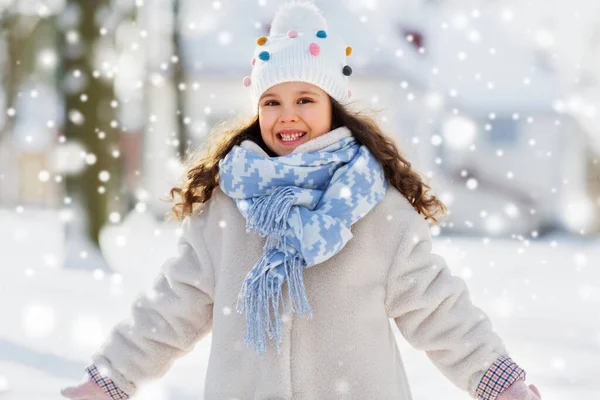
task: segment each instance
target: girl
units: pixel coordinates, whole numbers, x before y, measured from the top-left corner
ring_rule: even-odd
[[[212,331],[212,343],[204,399],[412,399],[407,379],[389,322],[392,317],[407,341],[424,352],[448,379],[477,399],[540,400],[538,389],[524,384],[525,372],[511,359],[485,314],[471,303],[464,281],[451,275],[442,257],[431,253],[432,242],[426,219],[436,220],[446,209],[436,197],[427,193],[429,188],[372,119],[348,111],[344,106],[349,97],[348,78],[352,71],[345,61],[353,50],[328,30],[320,11],[311,3],[289,3],[278,9],[268,37],[258,38],[252,73],[242,81],[251,88],[257,116],[245,126],[226,132],[207,146],[207,154],[191,163],[186,183],[170,192],[182,197],[172,210],[183,221],[178,256],[166,262],[150,293],[138,297],[129,320],[119,323],[87,369],[88,381],[61,391],[69,399],[127,399],[146,381],[163,376],[175,359],[191,351],[195,343]]]

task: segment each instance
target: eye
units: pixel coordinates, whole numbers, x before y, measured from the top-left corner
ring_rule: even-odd
[[[270,101],[266,101],[263,105],[265,106],[269,106],[275,104],[273,105],[278,105],[278,102],[273,100],[268,100]]]
[[[313,102],[312,99],[306,98],[301,98],[303,99],[299,99],[298,102],[303,102],[303,101],[307,103],[311,103]],[[303,104],[305,104],[304,102]]]

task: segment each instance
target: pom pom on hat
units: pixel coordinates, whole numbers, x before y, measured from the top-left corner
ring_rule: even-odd
[[[315,4],[308,2],[292,2],[282,5],[277,11],[271,25],[270,35],[276,35],[287,34],[288,31],[294,29],[298,31],[318,31],[327,29],[327,24],[321,12]]]
[[[320,47],[319,45],[315,43],[311,43],[309,47],[309,50],[312,55],[317,56],[320,54]]]
[[[252,68],[251,79],[245,80],[243,84],[250,84],[254,109],[258,109],[258,100],[263,93],[275,85],[286,82],[305,82],[317,86],[334,99],[343,104],[348,101],[350,94],[348,90],[348,77],[353,71],[346,64],[346,58],[351,52],[351,47],[346,45],[341,37],[333,30],[329,30],[325,19],[321,11],[313,2],[300,0],[286,3],[279,7],[272,21],[269,36],[259,38],[254,53],[255,60]]]
[[[256,42],[259,46],[263,46],[267,41],[268,40],[267,37],[263,36],[261,37],[259,37],[256,41]]]
[[[268,61],[270,59],[270,55],[269,52],[265,51],[263,51],[258,55],[260,59],[264,61]]]

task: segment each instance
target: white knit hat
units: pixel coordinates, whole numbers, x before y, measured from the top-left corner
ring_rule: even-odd
[[[251,89],[253,111],[258,109],[258,102],[262,94],[270,88],[280,83],[294,81],[307,82],[320,88],[340,103],[346,103],[350,95],[348,88],[348,77],[353,71],[347,63],[347,57],[351,55],[353,48],[345,45],[342,39],[329,32],[326,22],[320,10],[311,2],[288,2],[278,9],[272,22],[269,36],[257,38],[257,47],[254,53],[252,75],[244,78],[243,84]]]

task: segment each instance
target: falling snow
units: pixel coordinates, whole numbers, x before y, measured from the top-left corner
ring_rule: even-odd
[[[446,221],[431,227],[435,250],[444,257],[454,274],[465,280],[475,303],[487,313],[515,359],[526,366],[529,380],[539,385],[545,400],[598,397],[600,361],[600,272],[595,261],[600,255],[600,165],[600,111],[597,59],[600,44],[594,39],[600,7],[589,0],[557,0],[550,9],[543,0],[488,2],[475,8],[456,2],[351,1],[322,3],[326,16],[336,12],[331,24],[348,35],[355,52],[348,60],[356,71],[349,83],[354,97],[367,106],[387,109],[379,120],[397,140],[412,165],[427,178],[434,194],[450,208]],[[0,400],[59,399],[58,389],[79,379],[88,360],[116,321],[126,316],[135,294],[147,289],[163,261],[175,253],[181,229],[156,220],[169,207],[158,200],[182,172],[182,164],[174,154],[180,142],[175,125],[179,117],[190,134],[187,143],[198,145],[216,122],[239,112],[245,92],[233,83],[249,72],[254,37],[265,34],[266,15],[276,7],[276,1],[254,0],[237,6],[221,1],[200,2],[182,1],[181,29],[182,49],[172,48],[168,1],[116,1],[114,8],[138,12],[140,21],[119,20],[118,14],[104,14],[95,28],[102,42],[115,40],[116,47],[103,43],[93,50],[94,67],[67,66],[60,80],[54,80],[63,65],[61,49],[46,41],[28,47],[37,52],[12,62],[19,74],[33,73],[19,85],[12,100],[0,89],[0,286],[3,322],[0,326]],[[112,270],[63,268],[69,250],[82,262],[96,259],[95,250],[67,242],[64,225],[77,220],[79,200],[64,190],[67,179],[92,169],[93,192],[109,201],[108,220],[100,236],[100,248]],[[193,352],[176,363],[164,378],[145,387],[139,397],[154,400],[196,398],[203,390],[211,339],[210,334]],[[407,345],[398,331],[394,330],[415,398],[467,399],[466,395],[447,381],[423,354]],[[0,13],[7,7],[32,21],[61,13],[60,33],[75,54],[90,45],[81,34],[77,9],[62,9],[69,1],[21,2],[0,0]],[[98,80],[114,84],[115,92],[99,106],[107,121],[80,134],[106,146],[101,151],[64,131],[67,122],[81,128],[93,121],[87,108],[98,100],[88,87]],[[106,165],[133,163],[131,148],[119,142],[138,138],[143,133],[140,159],[125,179]],[[120,209],[110,188],[136,176],[126,209]],[[352,392],[353,382],[343,378],[330,382],[342,397]],[[7,69],[4,37],[0,46],[0,73]],[[57,90],[76,99],[65,110]],[[225,306],[219,312],[234,318],[236,309]],[[176,94],[187,102],[182,108],[171,103]],[[181,67],[187,75],[176,81],[173,75]],[[225,218],[214,229],[231,229]],[[340,197],[349,197],[351,188],[340,188]],[[403,15],[391,23],[390,15]],[[397,223],[392,213],[386,221]]]

